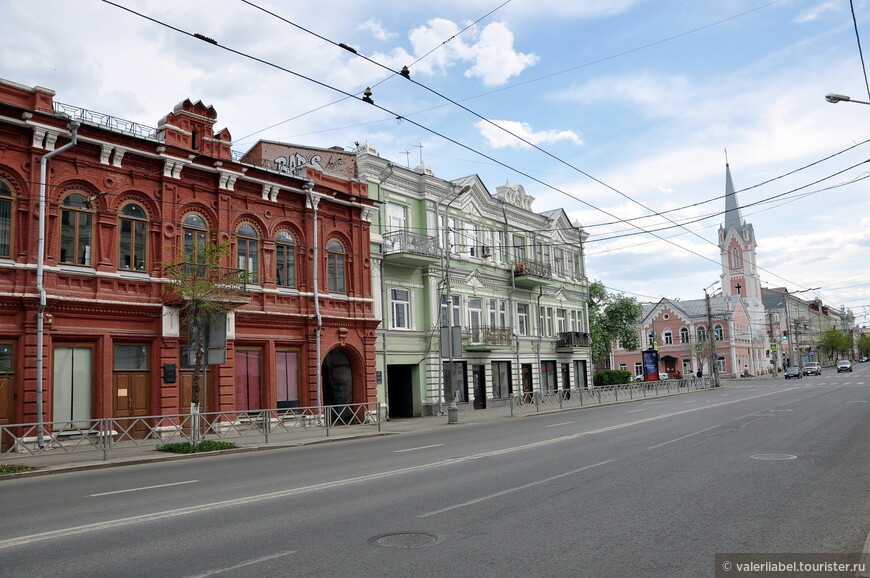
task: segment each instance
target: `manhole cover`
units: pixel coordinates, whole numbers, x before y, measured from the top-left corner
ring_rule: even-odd
[[[426,547],[440,543],[443,539],[438,536],[427,533],[394,533],[380,536],[373,539],[374,543],[383,547],[402,548],[419,548]]]
[[[783,461],[797,459],[797,455],[785,454],[757,454],[751,456],[753,459],[771,461]]]

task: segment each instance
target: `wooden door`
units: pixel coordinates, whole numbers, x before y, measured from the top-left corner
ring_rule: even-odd
[[[150,415],[150,372],[134,371],[115,371],[113,379],[114,401],[114,418],[119,420],[119,426],[122,430],[120,438],[144,439],[149,433],[150,428],[146,421],[138,419]]]
[[[17,411],[16,402],[17,398],[16,383],[12,372],[13,348],[12,343],[0,343],[0,429],[15,422]],[[4,452],[10,449],[13,442],[13,435],[4,429],[0,435],[0,452]]]

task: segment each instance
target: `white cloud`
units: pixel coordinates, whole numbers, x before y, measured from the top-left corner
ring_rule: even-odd
[[[479,41],[475,46],[475,64],[464,73],[468,77],[478,77],[482,79],[485,86],[496,86],[504,84],[509,78],[519,75],[522,71],[538,62],[539,58],[535,55],[516,52],[513,48],[514,35],[504,24],[494,23],[485,27],[481,33]]]
[[[385,41],[396,36],[396,33],[389,32],[383,27],[379,21],[373,19],[369,19],[358,27],[358,30],[367,31],[371,32],[374,37],[379,40]]]
[[[802,23],[811,22],[821,17],[825,12],[838,11],[843,4],[837,0],[829,0],[817,4],[805,10],[797,15],[794,19],[795,22]]]
[[[472,66],[465,71],[465,77],[481,79],[485,86],[498,86],[537,63],[539,59],[535,54],[527,54],[514,50],[514,34],[502,23],[492,23],[483,28],[475,42],[466,42],[466,38],[474,39],[476,28],[472,28],[460,36],[460,26],[452,21],[440,18],[435,18],[411,31],[409,38],[413,51],[418,58],[425,56],[421,61],[415,64],[413,71],[424,74],[444,73],[452,66],[460,62],[472,62]]]
[[[531,145],[509,134],[505,130],[518,136],[535,145],[540,145],[564,141],[577,145],[583,145],[582,138],[576,132],[568,130],[561,130],[535,131],[530,124],[523,122],[503,120],[494,120],[490,122],[480,121],[474,125],[492,148],[503,148],[508,147],[529,148]],[[497,127],[506,129],[502,130]]]

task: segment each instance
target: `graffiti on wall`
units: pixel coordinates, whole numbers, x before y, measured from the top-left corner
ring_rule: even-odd
[[[276,170],[282,173],[295,175],[300,168],[305,165],[309,165],[321,172],[329,172],[337,174],[341,174],[349,177],[353,176],[352,158],[347,155],[343,155],[324,153],[313,153],[308,156],[303,155],[299,152],[293,152],[284,156],[280,156],[273,159],[273,163]]]

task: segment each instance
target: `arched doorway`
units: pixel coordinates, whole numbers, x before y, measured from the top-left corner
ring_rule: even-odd
[[[321,367],[323,402],[324,406],[333,406],[329,412],[329,418],[332,425],[347,425],[361,422],[360,416],[365,416],[365,407],[352,406],[355,402],[353,392],[354,388],[352,367],[350,359],[339,349],[334,349],[327,354]]]

